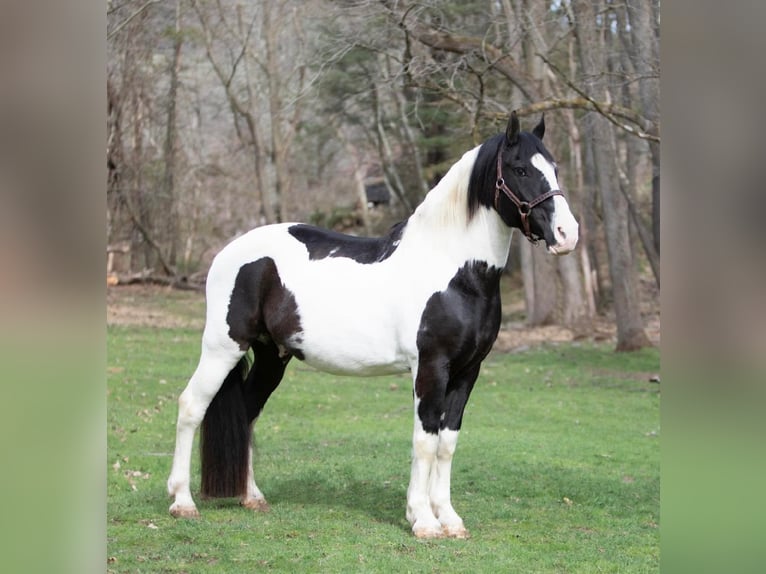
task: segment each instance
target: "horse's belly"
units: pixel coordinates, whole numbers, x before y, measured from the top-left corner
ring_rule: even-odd
[[[410,370],[416,351],[403,345],[393,329],[381,326],[364,329],[358,320],[343,319],[339,317],[333,321],[326,321],[323,327],[315,327],[304,332],[300,348],[304,361],[315,368],[331,373],[345,375],[370,376],[401,373]]]
[[[376,376],[402,373],[410,370],[409,362],[401,360],[386,361],[383,357],[378,358],[369,356],[360,361],[358,356],[329,356],[328,354],[316,355],[305,353],[304,362],[317,369],[326,372],[339,375],[364,376]]]

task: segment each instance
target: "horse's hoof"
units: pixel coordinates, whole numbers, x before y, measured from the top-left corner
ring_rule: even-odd
[[[240,505],[248,509],[252,510],[256,512],[260,512],[265,513],[270,512],[270,506],[266,500],[261,498],[248,498],[248,499],[240,501]]]
[[[412,528],[413,534],[419,539],[435,539],[444,538],[445,534],[442,528],[438,523],[435,525],[429,525],[421,526],[416,523]]]
[[[195,506],[182,506],[174,504],[170,508],[170,513],[173,517],[177,518],[192,519],[199,518],[200,514]]]
[[[470,535],[466,528],[462,525],[455,527],[451,527],[442,525],[444,536],[448,538],[462,539],[466,539],[470,538]]]

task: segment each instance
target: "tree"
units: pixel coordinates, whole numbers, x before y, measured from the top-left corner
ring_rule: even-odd
[[[631,350],[641,348],[650,344],[644,330],[636,287],[638,283],[632,255],[628,230],[628,208],[626,200],[619,190],[618,157],[613,130],[606,119],[596,114],[590,114],[584,118],[589,142],[592,147],[595,160],[595,173],[602,206],[612,288],[617,324],[617,350]],[[609,100],[610,94],[603,70],[607,69],[606,52],[603,48],[606,25],[598,25],[599,20],[592,2],[585,0],[572,0],[572,10],[582,73],[588,80],[591,93],[600,100]]]
[[[127,4],[114,9],[110,15],[116,23],[112,31],[115,40],[111,45],[113,53],[107,75],[108,121],[108,196],[110,241],[126,227],[131,248],[131,268],[148,268],[159,265],[166,274],[173,275],[174,271],[168,261],[158,222],[159,207],[163,204],[158,170],[153,162],[158,153],[156,125],[152,121],[155,111],[153,106],[158,74],[152,63],[152,55],[161,39],[161,34],[150,18],[149,2],[138,8]]]

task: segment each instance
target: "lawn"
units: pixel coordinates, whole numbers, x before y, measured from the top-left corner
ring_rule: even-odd
[[[409,376],[362,379],[325,375],[294,361],[256,426],[256,479],[271,505],[271,513],[255,514],[239,507],[234,500],[198,500],[201,519],[189,521],[172,519],[165,485],[172,459],[177,397],[196,365],[200,329],[112,326],[107,329],[108,433],[107,568],[109,572],[403,572],[636,573],[659,571],[659,387],[648,379],[660,369],[657,349],[628,354],[613,354],[611,347],[572,343],[539,347],[515,354],[494,354],[487,360],[467,408],[453,469],[452,502],[472,535],[469,540],[416,541],[404,517],[412,425],[411,386]],[[192,467],[193,495],[200,484],[196,450]]]

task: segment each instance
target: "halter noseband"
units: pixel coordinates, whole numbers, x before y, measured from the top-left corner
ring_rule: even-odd
[[[499,194],[501,190],[517,207],[520,215],[524,234],[527,239],[534,244],[539,240],[531,233],[529,225],[529,215],[534,207],[546,200],[556,195],[564,195],[560,190],[551,190],[535,198],[530,202],[520,200],[506,184],[502,175],[502,147],[497,155],[497,175],[494,198],[494,207],[499,213]]]

